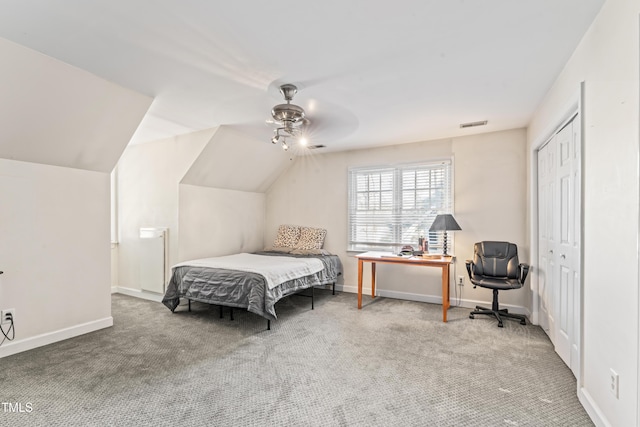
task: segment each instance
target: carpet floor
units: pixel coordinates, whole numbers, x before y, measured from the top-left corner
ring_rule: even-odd
[[[113,327],[15,355],[0,360],[0,425],[8,426],[345,426],[593,426],[577,398],[575,377],[555,353],[551,343],[541,328],[506,320],[504,328],[497,328],[496,321],[484,316],[468,319],[469,309],[451,308],[446,325],[441,320],[442,311],[439,305],[382,298],[367,300],[362,310],[357,310],[357,295],[317,290],[315,310],[310,309],[310,299],[293,295],[277,303],[278,320],[266,331],[266,320],[246,311],[234,310],[235,321],[230,321],[228,309],[220,320],[218,308],[194,302],[190,313],[183,304],[173,313],[159,303],[117,294],[112,296]]]

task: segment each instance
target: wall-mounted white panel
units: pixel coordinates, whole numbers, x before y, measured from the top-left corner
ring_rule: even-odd
[[[140,228],[139,234],[140,240],[139,256],[140,272],[140,288],[147,291],[159,293],[164,293],[166,281],[167,257],[167,236],[168,230],[165,228]]]

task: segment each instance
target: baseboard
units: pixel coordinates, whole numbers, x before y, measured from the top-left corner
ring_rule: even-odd
[[[580,402],[591,419],[596,426],[601,427],[611,427],[612,425],[608,422],[606,418],[599,408],[595,403],[590,395],[587,390],[582,386],[578,391],[578,397]]]
[[[438,304],[442,304],[442,295],[429,295],[379,289],[377,289],[377,295],[382,297],[414,301]],[[450,302],[452,307],[474,308],[478,305],[485,306],[490,308],[493,302],[489,301],[481,301],[464,299],[456,300],[454,295],[450,295]],[[531,318],[531,311],[525,307],[508,304],[500,304],[500,308],[505,308],[516,314],[521,314]],[[335,288],[344,292],[357,293],[357,286],[342,286],[340,290],[338,286]],[[370,295],[370,288],[362,295],[365,296]]]
[[[396,299],[407,300],[430,303],[437,304],[442,304],[442,297],[438,295],[429,295],[410,293],[404,292],[379,289],[377,292],[377,296]]]
[[[102,329],[113,326],[113,319],[110,315],[109,317],[59,330],[24,339],[17,341],[5,342],[0,349],[0,358],[9,356],[64,340]]]
[[[147,291],[142,290],[123,287],[117,287],[116,293],[118,293],[139,298],[153,301],[158,302],[162,302],[163,295]]]
[[[117,293],[118,291],[118,287],[116,286],[112,286],[111,289],[111,294]]]

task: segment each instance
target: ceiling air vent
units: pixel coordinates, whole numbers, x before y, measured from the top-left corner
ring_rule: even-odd
[[[483,126],[487,124],[489,122],[486,120],[482,121],[479,121],[466,123],[460,124],[460,128],[467,128],[479,126]]]
[[[307,148],[311,150],[314,149],[324,148],[327,146],[320,144],[318,145],[311,145],[307,147]]]

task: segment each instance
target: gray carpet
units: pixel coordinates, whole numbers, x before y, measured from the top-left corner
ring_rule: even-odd
[[[190,314],[183,305],[174,314],[161,304],[121,295],[113,295],[114,327],[6,358],[0,360],[0,402],[32,403],[32,412],[14,413],[0,410],[0,425],[10,426],[161,426],[244,425],[267,426],[386,426],[409,425],[432,426],[582,426],[593,425],[577,400],[575,378],[555,353],[541,328],[506,320],[504,329],[488,318],[468,319],[469,309],[451,308],[447,325],[441,322],[442,306],[380,298],[373,301],[365,297],[365,307],[358,312],[354,293],[332,296],[330,291],[318,290],[315,310],[310,310],[310,299],[295,296],[282,300],[276,307],[279,317],[267,332],[265,320],[250,313],[235,310],[235,321],[220,319],[218,309],[195,303]]]

